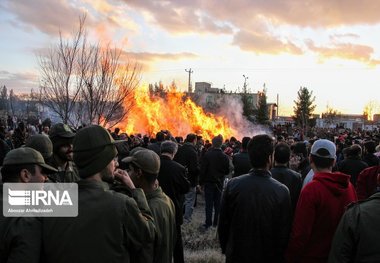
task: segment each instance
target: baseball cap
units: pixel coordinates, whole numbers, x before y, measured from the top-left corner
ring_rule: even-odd
[[[58,172],[58,170],[49,165],[46,164],[43,157],[40,152],[36,151],[36,150],[29,147],[19,147],[21,148],[14,149],[8,152],[5,157],[3,162],[3,166],[8,165],[34,164],[41,166],[47,173],[53,173]]]
[[[311,154],[319,157],[324,158],[335,159],[336,157],[336,147],[334,143],[329,140],[325,139],[320,139],[316,141],[315,141],[312,146],[311,149]],[[321,153],[322,148],[326,153],[326,154]]]
[[[138,151],[137,151],[131,156],[122,159],[122,162],[130,163],[131,162],[135,164],[137,166],[142,170],[148,173],[153,174],[158,174],[160,169],[160,157],[154,151],[146,149]]]

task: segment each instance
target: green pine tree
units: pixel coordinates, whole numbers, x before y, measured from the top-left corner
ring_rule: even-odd
[[[294,110],[294,114],[293,118],[297,126],[301,127],[305,133],[314,123],[312,120],[312,116],[313,112],[315,109],[316,105],[314,105],[315,97],[314,95],[313,97],[313,92],[308,90],[306,87],[300,87],[300,88],[297,94],[298,95],[297,100],[294,101],[295,105],[293,108]]]

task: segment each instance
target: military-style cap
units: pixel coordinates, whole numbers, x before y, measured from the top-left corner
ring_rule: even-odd
[[[53,145],[51,141],[48,136],[40,134],[35,134],[37,135],[34,135],[29,138],[24,146],[32,148],[40,152],[45,160],[49,159],[52,156],[53,152]]]
[[[58,137],[61,138],[65,138],[70,139],[74,137],[75,135],[75,134],[70,127],[66,124],[60,123],[58,123],[54,125],[50,128],[49,135],[50,139],[53,139]]]
[[[49,165],[46,164],[43,157],[40,152],[36,151],[36,150],[29,147],[19,147],[21,148],[14,149],[8,152],[5,157],[3,162],[3,166],[8,165],[14,165],[31,164],[35,164],[40,166],[49,173],[53,173],[58,172],[58,170]]]
[[[122,159],[122,162],[126,162],[127,163],[131,162],[133,163],[142,170],[148,173],[153,174],[158,174],[160,169],[160,158],[154,151],[146,149],[138,151],[137,151],[131,156]]]

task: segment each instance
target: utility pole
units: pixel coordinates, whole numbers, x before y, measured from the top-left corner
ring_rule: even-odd
[[[189,70],[185,69],[185,71],[189,73],[188,84],[188,93],[192,93],[191,77],[191,75],[193,72],[194,71],[190,68]]]
[[[248,76],[245,76],[243,73],[244,80],[243,89],[243,93],[247,93],[247,82]]]

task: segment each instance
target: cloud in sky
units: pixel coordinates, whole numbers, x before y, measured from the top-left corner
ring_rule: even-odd
[[[149,71],[151,68],[151,63],[153,63],[157,61],[167,60],[176,61],[174,60],[191,59],[195,59],[199,57],[195,54],[189,52],[173,53],[162,53],[140,52],[123,52],[121,57],[121,61],[135,61],[139,63],[142,67],[143,72],[144,71]]]
[[[290,41],[287,40],[283,41],[269,34],[252,33],[247,31],[239,31],[234,37],[233,44],[239,46],[242,50],[255,52],[256,53],[262,53],[273,54],[288,53],[297,55],[301,55],[303,52],[299,47]]]
[[[15,89],[17,89],[17,92],[25,93],[29,93],[33,88],[35,92],[37,87],[38,89],[38,77],[35,73],[31,72],[15,72],[17,73],[7,71],[5,70],[0,70],[0,80],[1,84],[6,86],[8,90]]]
[[[27,0],[13,1],[8,0],[4,6],[7,10],[16,16],[16,20],[11,21],[14,25],[21,28],[25,28],[25,26],[37,29],[49,35],[56,35],[60,32],[56,29],[60,28],[62,32],[67,33],[71,32],[77,25],[78,19],[77,19],[84,10],[79,9],[72,6],[67,1],[59,0],[54,1],[46,0],[35,0],[31,1]]]
[[[279,54],[286,53],[294,55],[301,55],[308,49],[324,58],[338,57],[343,59],[356,60],[371,65],[377,65],[378,61],[372,58],[374,51],[370,46],[352,44],[336,43],[327,47],[316,46],[317,39],[312,39],[312,45],[307,41],[300,39],[295,42],[291,31],[283,32],[282,27],[286,26],[295,30],[303,31],[354,25],[372,25],[380,23],[380,1],[368,0],[359,1],[355,0],[317,0],[313,1],[297,0],[270,0],[262,1],[240,0],[233,1],[221,0],[154,0],[54,0],[20,0],[16,1],[6,0],[4,7],[17,18],[11,22],[20,27],[34,27],[47,34],[56,35],[60,27],[64,32],[70,32],[77,27],[77,18],[82,12],[88,11],[86,26],[95,29],[96,34],[103,40],[113,40],[117,34],[117,28],[127,29],[129,37],[121,41],[126,43],[133,39],[131,34],[140,35],[144,34],[135,18],[130,15],[129,11],[133,10],[138,13],[151,28],[162,28],[172,35],[185,34],[221,34],[231,36],[233,45],[237,46],[242,50],[258,54]],[[330,35],[330,39],[333,43],[343,39],[360,39],[359,35],[351,33]]]
[[[317,54],[321,60],[332,58],[338,58],[342,59],[359,61],[366,64],[371,67],[376,66],[380,64],[380,60],[373,58],[374,48],[364,45],[355,44],[347,43],[332,43],[327,46],[317,46],[311,41],[307,41],[307,45],[309,49]]]

